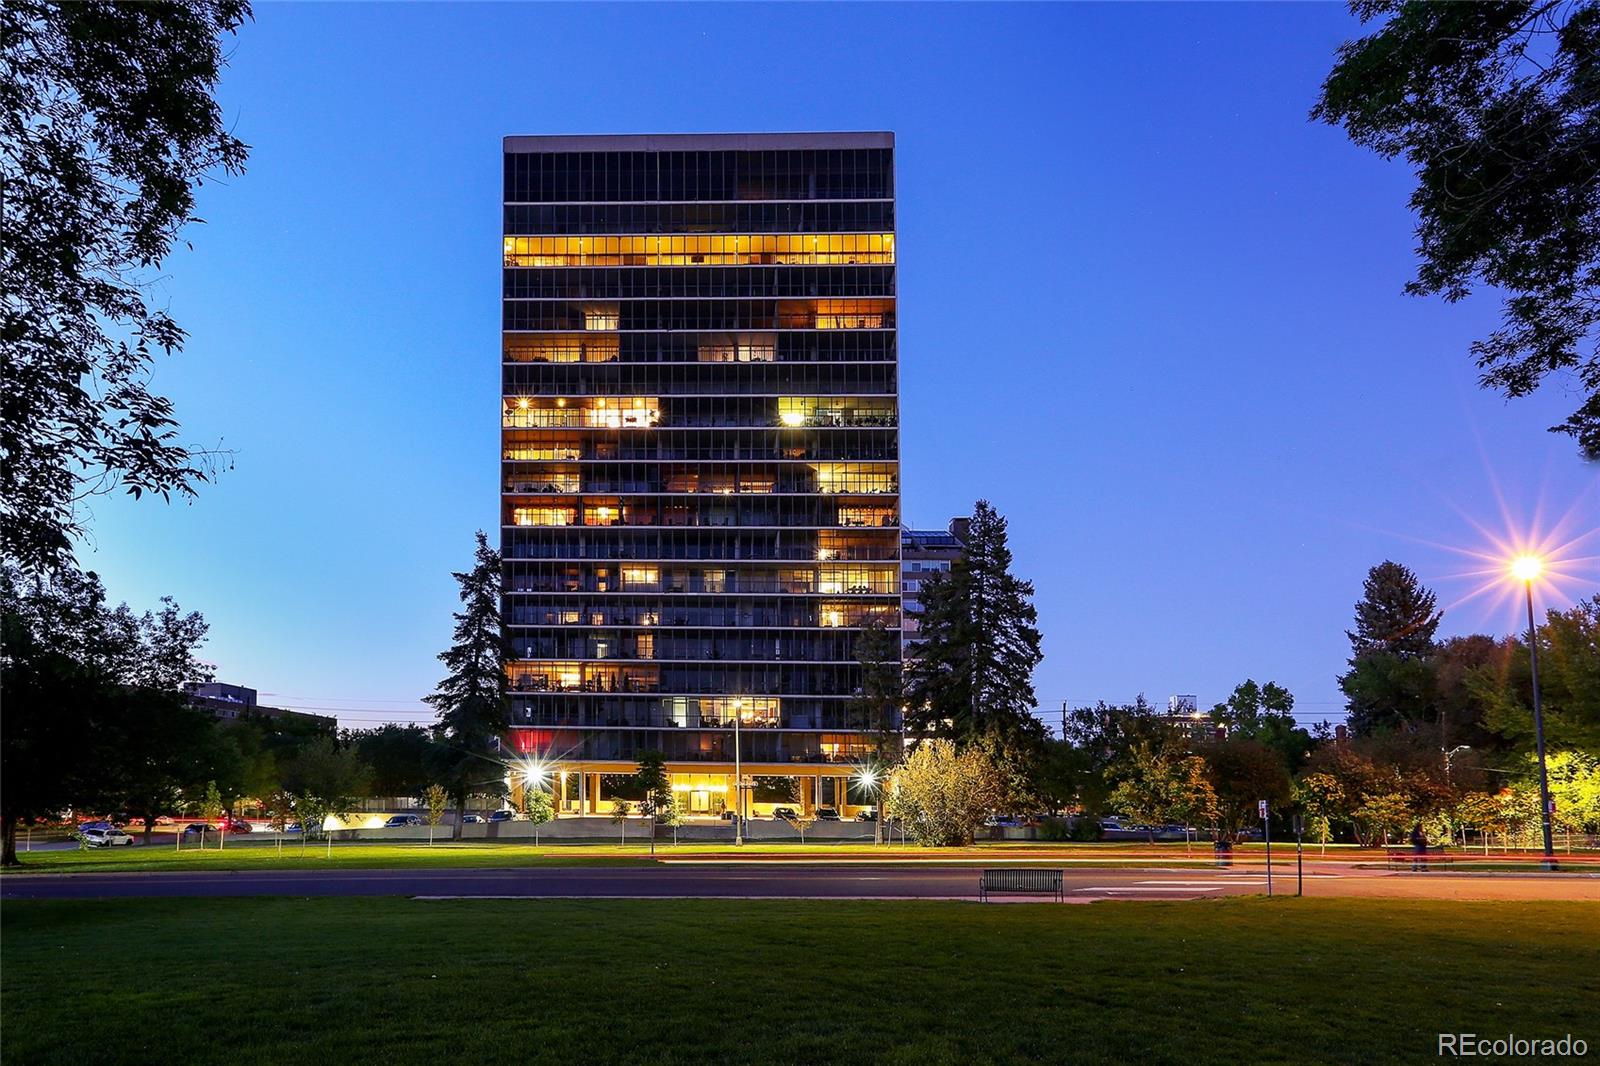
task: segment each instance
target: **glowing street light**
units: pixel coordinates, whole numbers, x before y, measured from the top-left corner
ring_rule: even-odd
[[[1533,603],[1533,583],[1544,570],[1543,561],[1536,555],[1520,554],[1511,561],[1510,570],[1513,577],[1525,585],[1530,655],[1530,669],[1539,774],[1541,809],[1541,823],[1544,851],[1544,869],[1554,870],[1557,864],[1553,854],[1551,798],[1549,794],[1537,658],[1537,634]]]
[[[869,765],[861,767],[856,775],[856,780],[860,786],[874,795],[875,811],[875,844],[883,844],[883,809],[881,791],[878,787],[882,776],[876,768]]]

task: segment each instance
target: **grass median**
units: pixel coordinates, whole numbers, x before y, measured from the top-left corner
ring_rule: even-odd
[[[788,901],[416,901],[383,898],[7,902],[0,918],[5,1063],[478,1063],[701,1063],[1268,1062],[1431,1061],[1440,1031],[1582,1037],[1600,1046],[1600,909],[1592,904],[1249,899],[1063,905]]]
[[[324,843],[288,840],[280,848],[262,841],[237,842],[223,848],[189,845],[178,851],[169,842],[116,849],[24,851],[18,855],[23,865],[4,874],[116,872],[121,873],[187,870],[230,871],[333,869],[401,869],[632,865],[651,860],[648,843],[530,843],[493,841],[376,843],[336,842],[330,850]],[[828,860],[854,862],[889,861],[971,866],[1031,863],[1095,867],[1113,867],[1144,864],[1174,867],[1213,865],[1209,848],[1187,848],[1182,844],[1083,844],[1036,842],[984,842],[971,847],[928,849],[915,846],[840,842],[805,845],[797,841],[755,841],[738,848],[726,843],[687,842],[676,845],[661,841],[656,850],[657,860],[704,861]],[[1262,861],[1260,848],[1240,848],[1234,860],[1242,864]],[[1352,849],[1328,854],[1329,861],[1348,861],[1359,856]],[[1293,861],[1292,853],[1274,856],[1274,866]],[[1382,852],[1367,854],[1371,861],[1383,862]]]
[[[650,861],[650,848],[646,842],[544,844],[481,841],[392,844],[337,842],[329,849],[325,843],[291,841],[279,848],[258,841],[224,847],[174,849],[170,844],[82,851],[58,850],[19,853],[22,866],[7,873],[134,872],[184,870],[236,871],[241,870],[492,868],[538,865],[586,866],[639,864]],[[857,844],[752,843],[738,848],[724,843],[658,843],[655,854],[660,860],[777,860],[781,859],[888,860],[945,863],[1082,862],[1118,865],[1125,861],[1158,861],[1168,865],[1185,859],[1181,850],[1156,853],[1073,846],[996,843],[961,849],[926,849],[913,846]]]

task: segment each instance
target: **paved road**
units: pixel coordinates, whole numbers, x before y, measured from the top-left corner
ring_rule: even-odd
[[[0,880],[0,899],[259,896],[376,896],[738,898],[874,898],[975,899],[978,871],[974,869],[784,863],[780,864],[672,863],[649,867],[492,869],[188,872],[9,875]],[[1306,876],[1306,895],[1478,899],[1600,899],[1600,876],[1569,875],[1555,878],[1532,873],[1491,875],[1388,873],[1320,870]],[[1265,874],[1259,870],[1151,869],[1068,869],[1065,874],[1066,896],[1075,903],[1109,898],[1178,899],[1265,893]],[[1294,892],[1293,873],[1275,875],[1278,893]]]

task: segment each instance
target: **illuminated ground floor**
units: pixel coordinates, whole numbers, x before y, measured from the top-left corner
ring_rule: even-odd
[[[860,781],[858,767],[840,763],[808,765],[743,763],[746,817],[771,817],[777,808],[788,808],[802,814],[813,814],[820,808],[831,808],[846,820],[875,807],[875,792]],[[638,763],[554,761],[545,769],[557,816],[611,815],[620,801],[636,805],[641,798],[633,779]],[[715,818],[735,808],[737,791],[734,764],[705,763],[677,764],[667,763],[674,793],[684,814],[691,818]],[[520,804],[522,781],[512,780],[513,804]]]

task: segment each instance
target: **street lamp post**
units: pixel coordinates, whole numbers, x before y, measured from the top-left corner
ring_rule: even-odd
[[[1548,783],[1537,656],[1537,639],[1532,590],[1533,583],[1542,571],[1542,562],[1532,555],[1523,555],[1512,561],[1512,574],[1525,585],[1530,653],[1530,669],[1540,788],[1541,818],[1545,869],[1552,870],[1557,866],[1553,851],[1550,797]]]
[[[734,714],[735,756],[735,845],[740,847],[744,843],[743,832],[743,791],[741,749],[740,713],[739,708],[735,707]]]

